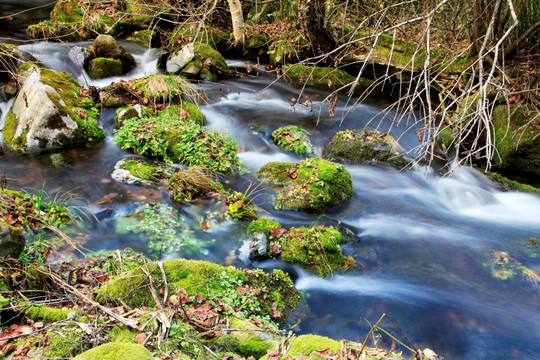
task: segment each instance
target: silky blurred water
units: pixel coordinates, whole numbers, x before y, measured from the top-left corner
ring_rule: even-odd
[[[264,73],[257,77],[249,77],[203,86],[224,91],[221,100],[201,107],[210,128],[229,133],[238,143],[241,150],[239,156],[249,170],[247,175],[222,179],[227,186],[243,191],[249,188],[262,216],[270,216],[288,227],[340,221],[356,231],[361,241],[344,245],[345,251],[354,257],[358,265],[355,270],[323,279],[275,261],[251,264],[246,257],[239,256],[248,223],[227,221],[202,232],[198,227],[200,219],[216,206],[211,201],[189,205],[172,204],[165,188],[147,188],[117,183],[110,178],[116,161],[132,155],[113,144],[114,109],[101,109],[100,124],[108,134],[105,140],[82,148],[57,151],[67,166],[54,168],[51,154],[18,155],[8,151],[0,160],[0,173],[5,171],[10,189],[45,189],[50,195],[70,193],[92,214],[108,214],[98,221],[87,219],[85,225],[87,237],[84,245],[91,250],[131,247],[140,251],[148,251],[143,238],[116,233],[116,220],[142,202],[162,202],[174,206],[186,216],[186,222],[205,243],[206,255],[192,256],[219,263],[268,268],[282,266],[291,271],[299,289],[304,291],[308,311],[302,314],[295,330],[362,342],[371,325],[384,313],[388,313],[417,347],[429,347],[449,359],[536,359],[540,351],[540,285],[521,275],[520,266],[540,271],[540,259],[527,245],[527,237],[540,237],[540,196],[499,190],[477,170],[455,166],[451,176],[441,177],[436,170],[426,165],[403,171],[385,167],[362,165],[346,166],[353,179],[354,194],[351,200],[321,217],[306,213],[273,210],[268,196],[270,189],[258,184],[251,174],[270,161],[299,162],[303,158],[278,148],[271,140],[271,132],[280,126],[300,125],[308,131],[318,155],[336,132],[345,129],[377,128],[395,135],[406,152],[418,145],[415,127],[405,119],[398,125],[391,116],[381,116],[380,111],[390,102],[376,98],[352,108],[346,107],[346,98],[340,98],[335,110],[336,117],[329,117],[327,105],[320,104],[328,92],[312,89],[304,90],[302,102],[309,98],[314,107],[291,106],[292,98],[298,98],[299,89],[284,81],[276,82],[272,73]],[[69,71],[84,85],[104,86],[121,78],[92,81],[66,56],[70,48],[89,43],[35,43],[19,46],[57,71]],[[122,42],[134,54],[139,66],[121,79],[137,78],[156,71],[156,52]],[[494,253],[505,251],[516,264],[516,276],[502,281],[493,274],[492,262]],[[9,104],[3,103],[0,107],[4,115]],[[165,254],[168,259],[183,254]],[[390,330],[390,323],[384,322],[384,328]]]

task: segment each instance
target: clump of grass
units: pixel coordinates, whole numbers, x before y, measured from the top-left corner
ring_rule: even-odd
[[[190,169],[182,170],[174,174],[169,183],[170,197],[176,201],[190,201],[196,198],[207,194],[214,191],[221,192],[223,189],[216,176],[205,166],[194,165]]]

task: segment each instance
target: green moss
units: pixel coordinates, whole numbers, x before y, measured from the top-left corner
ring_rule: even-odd
[[[344,163],[371,163],[395,166],[399,168],[405,167],[409,162],[406,158],[394,150],[400,146],[390,134],[367,130],[360,132],[356,132],[348,130],[338,132],[323,151],[323,157],[328,160]]]
[[[194,50],[196,55],[200,56],[202,60],[205,67],[214,67],[221,70],[228,70],[229,68],[223,56],[209,45],[200,43],[195,43]]]
[[[299,299],[298,292],[287,275],[280,271],[269,274],[256,270],[239,270],[202,261],[176,259],[174,260],[162,261],[169,288],[169,293],[173,293],[179,289],[184,289],[189,296],[201,295],[209,299],[217,298],[226,291],[221,284],[224,277],[233,278],[245,284],[249,284],[255,288],[269,288],[268,292],[259,296],[262,311],[268,314],[272,314],[272,306],[275,301],[278,311],[284,312],[283,319],[285,318],[285,312],[295,307]],[[142,270],[138,268],[127,273],[120,279],[112,280],[99,290],[97,298],[101,303],[112,302],[116,299],[121,299],[132,307],[149,306],[154,306],[155,304],[150,293],[148,280]],[[149,263],[149,268],[152,275],[156,280],[162,278],[162,274],[156,263]]]
[[[197,55],[195,55],[192,61],[185,66],[182,70],[181,72],[187,76],[194,77],[198,75],[202,69],[203,68],[203,64],[201,58]]]
[[[484,174],[492,181],[498,184],[501,189],[505,191],[515,191],[528,192],[533,193],[540,194],[540,189],[530,185],[521,183],[507,178],[495,172],[488,172]]]
[[[119,326],[112,328],[107,334],[111,342],[132,343],[136,342],[134,341],[135,337],[139,334],[139,332],[124,326]]]
[[[536,110],[522,106],[514,106],[508,111],[507,105],[500,105],[495,107],[493,114],[493,125],[495,133],[495,144],[497,151],[494,159],[497,167],[504,171],[534,174],[540,174],[540,138],[537,124],[528,122],[535,117],[539,117]]]
[[[265,218],[259,218],[259,219],[252,221],[248,227],[248,231],[252,233],[264,233],[268,234],[271,230],[276,229],[281,227],[281,225],[276,221]]]
[[[132,176],[154,183],[164,180],[168,179],[172,175],[172,171],[164,167],[152,166],[146,162],[142,160],[128,160],[123,162],[120,168],[129,171]]]
[[[114,343],[109,343],[98,346],[75,357],[76,360],[93,360],[97,359],[102,360],[120,360],[129,359],[136,360],[153,360],[154,358],[152,354],[143,345],[118,342]]]
[[[253,325],[251,322],[234,317],[230,317],[230,327],[233,331],[222,330],[222,336],[219,337],[216,342],[217,345],[226,349],[232,349],[234,352],[246,357],[252,356],[256,358],[259,358],[267,354],[267,351],[278,346],[279,342],[277,337],[266,331]]]
[[[147,30],[143,30],[134,32],[131,36],[131,39],[135,42],[139,44],[144,46],[149,47],[151,46],[156,33],[152,30],[148,29]]]
[[[333,353],[337,353],[341,348],[340,342],[331,339],[326,337],[314,335],[302,335],[294,339],[288,351],[285,355],[280,358],[282,360],[286,359],[288,357],[294,358],[303,354],[306,355],[310,355],[314,352],[318,350],[319,351],[330,349]]]
[[[356,80],[356,77],[340,69],[320,67],[313,67],[302,65],[285,66],[285,75],[297,83],[334,89],[339,88]],[[355,89],[362,90],[367,89],[373,82],[371,79],[360,78],[358,83]]]
[[[27,138],[27,132],[25,132],[18,137],[15,137],[16,132],[18,125],[17,117],[10,108],[4,124],[3,133],[3,139],[4,143],[10,147],[15,149],[24,148],[26,144]]]
[[[74,318],[77,314],[77,311],[52,308],[47,307],[43,306],[35,305],[28,308],[24,311],[25,315],[35,321],[42,321],[45,323],[51,323],[56,322],[70,318]]]
[[[90,61],[88,67],[88,74],[91,79],[101,79],[121,75],[123,74],[122,65],[122,61],[118,60],[107,58],[98,57]]]
[[[268,163],[253,175],[279,185],[285,185],[277,195],[274,205],[277,209],[304,210],[316,213],[323,213],[330,208],[341,204],[352,197],[352,180],[350,175],[343,165],[332,163],[326,160],[315,158],[304,159],[301,164],[289,163]]]
[[[50,14],[50,20],[54,21],[61,22],[73,23],[82,22],[82,12],[80,8],[78,8],[78,0],[62,0],[57,2]]]
[[[205,81],[212,82],[217,82],[218,80],[218,76],[214,73],[209,70],[210,69],[204,68],[200,71],[199,75],[200,79]]]
[[[268,52],[270,56],[270,63],[275,66],[284,65],[292,59],[296,57],[296,48],[292,45],[290,40],[280,40],[272,43],[272,44]],[[260,41],[260,39],[256,37],[257,38],[252,38],[252,41]]]
[[[454,137],[452,129],[448,127],[446,127],[440,132],[438,140],[444,147],[444,148],[448,149],[452,146],[454,141]]]
[[[134,118],[141,118],[150,117],[154,115],[154,109],[146,106],[142,106],[139,104],[137,105],[131,105],[126,107],[122,107],[117,109],[114,121],[115,121],[116,128],[121,128],[126,120]]]
[[[170,119],[179,120],[183,122],[193,122],[199,125],[204,126],[206,125],[206,119],[204,115],[200,110],[198,106],[187,101],[182,101],[180,105],[172,105],[165,108],[158,114],[162,117],[166,117]]]
[[[64,358],[73,356],[80,352],[82,341],[82,336],[78,332],[79,330],[75,327],[67,329],[63,328],[57,330],[53,329],[46,334],[51,338],[51,343],[45,348],[44,352],[45,358],[49,359],[56,358]]]
[[[187,89],[189,82],[184,77],[173,75],[154,74],[134,81],[134,88],[141,91],[143,96],[154,102],[175,102],[179,100],[181,96]]]
[[[335,271],[345,270],[354,265],[354,260],[343,255],[340,245],[342,241],[342,235],[338,230],[330,226],[317,226],[310,228],[301,227],[299,228],[292,228],[279,239],[270,241],[268,248],[269,253],[275,256],[280,255],[285,262],[298,265],[315,273],[320,276],[326,276]],[[279,249],[277,255],[273,250]]]
[[[272,137],[275,143],[280,146],[287,150],[292,151],[299,154],[312,154],[315,149],[311,143],[308,137],[308,133],[300,127],[296,126],[288,126],[286,127],[282,127],[277,129],[272,132]]]
[[[88,39],[90,35],[83,27],[82,23],[78,22],[69,23],[61,22],[53,22],[45,19],[37,24],[29,25],[27,31],[33,39],[44,39],[57,38],[67,42],[80,41]]]

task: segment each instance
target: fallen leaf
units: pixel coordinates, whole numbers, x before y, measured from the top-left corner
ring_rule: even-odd
[[[145,341],[147,337],[145,333],[140,333],[135,337],[134,341],[140,344],[144,343],[144,341]]]

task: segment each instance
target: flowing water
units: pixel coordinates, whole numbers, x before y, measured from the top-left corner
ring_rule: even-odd
[[[531,237],[540,238],[540,197],[523,193],[501,192],[480,173],[469,168],[455,167],[452,176],[442,177],[428,165],[400,172],[391,168],[362,165],[346,166],[354,180],[354,196],[349,202],[321,217],[301,212],[275,211],[269,203],[265,186],[250,187],[254,200],[266,214],[288,227],[340,221],[355,230],[361,241],[344,245],[345,251],[354,257],[358,265],[356,270],[323,279],[275,261],[250,263],[240,250],[245,240],[246,223],[228,221],[196,234],[205,241],[206,253],[192,256],[214,262],[246,267],[284,267],[292,273],[297,287],[306,293],[306,304],[301,311],[296,331],[362,342],[371,325],[384,313],[389,315],[417,347],[430,347],[448,359],[536,359],[540,353],[540,287],[534,280],[522,275],[520,266],[540,270],[540,258],[527,241]],[[203,87],[223,89],[223,95],[218,102],[201,106],[210,127],[228,132],[241,148],[240,157],[251,173],[239,178],[223,178],[226,185],[242,191],[257,183],[250,175],[269,161],[301,161],[300,157],[280,149],[272,143],[270,133],[279,126],[295,124],[308,129],[319,156],[323,147],[338,130],[378,127],[397,136],[405,151],[417,146],[416,131],[405,118],[399,125],[377,113],[388,104],[384,99],[374,99],[352,108],[346,108],[346,98],[338,100],[335,117],[328,117],[328,107],[318,111],[318,106],[327,92],[307,88],[302,97],[314,101],[314,112],[304,107],[291,108],[291,98],[298,97],[299,89],[286,82],[275,82],[272,74],[264,73],[257,77],[248,77]],[[115,233],[117,217],[134,210],[139,202],[159,202],[171,204],[165,188],[146,188],[116,183],[110,176],[116,161],[131,155],[113,144],[114,109],[102,109],[100,122],[107,134],[106,140],[81,148],[64,150],[51,154],[18,155],[8,151],[0,160],[0,171],[5,172],[11,189],[43,189],[50,195],[73,194],[80,205],[97,215],[100,221],[86,220],[84,246],[92,251],[129,247],[146,251],[143,238]],[[83,85],[103,86],[117,79],[90,81],[67,56],[70,47],[89,43],[35,43],[20,46],[21,50],[30,52],[52,69],[71,72]],[[123,79],[136,78],[156,71],[156,51],[147,51],[131,44],[121,43],[134,54],[139,66]],[[196,230],[199,218],[212,207],[210,203],[189,205],[173,205],[185,214],[187,224]],[[495,255],[506,253],[516,275],[506,280],[501,280],[493,263]],[[0,106],[3,118],[11,104],[3,102]],[[53,166],[59,155],[66,166]],[[390,330],[391,326],[386,321],[384,327]]]

